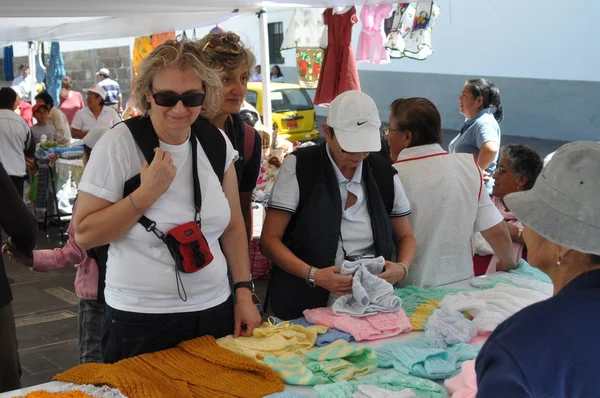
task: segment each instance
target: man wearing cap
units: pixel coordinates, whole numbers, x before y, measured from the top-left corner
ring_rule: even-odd
[[[302,316],[303,310],[327,306],[330,296],[350,294],[352,290],[352,276],[339,274],[339,268],[346,259],[352,261],[364,258],[382,256],[386,259],[385,270],[378,276],[394,284],[406,278],[415,255],[416,243],[407,217],[410,213],[410,206],[391,161],[373,153],[381,150],[380,119],[375,102],[364,93],[352,90],[341,94],[330,104],[327,121],[323,126],[326,142],[320,145],[297,150],[283,162],[271,195],[261,238],[261,251],[275,263],[269,289],[270,299],[275,315],[283,319],[292,319]]]
[[[27,172],[25,156],[32,156],[35,149],[30,128],[21,117],[14,112],[16,105],[17,95],[15,91],[7,87],[0,88],[0,160],[22,198],[25,179]]]
[[[537,179],[532,189],[507,195],[503,201],[524,225],[523,237],[528,251],[528,262],[549,276],[554,286],[554,297],[525,308],[498,326],[481,350],[475,365],[478,388],[477,396],[494,398],[515,397],[551,397],[555,398],[598,397],[600,389],[598,370],[600,366],[600,354],[597,332],[600,328],[600,234],[600,142],[571,142],[559,148]]]
[[[49,110],[49,114],[48,121],[55,127],[57,134],[57,142],[63,144],[70,145],[71,141],[71,133],[66,115],[54,106],[54,101],[51,95],[47,91],[43,91],[35,97],[36,104],[46,105]]]
[[[111,107],[105,105],[106,92],[102,86],[96,84],[89,89],[86,96],[86,100],[87,106],[76,113],[71,126],[71,133],[74,138],[84,138],[91,129],[96,126],[105,126],[109,128],[122,120],[119,114]]]
[[[123,112],[122,105],[122,96],[119,84],[116,81],[109,78],[110,73],[107,68],[101,68],[96,74],[99,80],[99,85],[102,86],[106,93],[104,98],[105,100],[105,105],[110,107],[120,114]]]
[[[21,98],[22,100],[27,102],[31,102],[31,79],[29,65],[22,64],[19,68],[21,74],[12,81],[12,86],[19,86],[23,90],[23,94]]]
[[[414,285],[422,287],[434,287],[467,279],[474,276],[471,237],[474,232],[481,232],[500,259],[499,269],[505,271],[516,266],[510,235],[503,217],[486,193],[481,171],[472,154],[450,154],[442,149],[441,116],[433,103],[425,98],[396,99],[391,105],[387,138],[398,174],[412,206],[412,213],[409,218],[419,245],[410,276],[401,282],[401,286]]]

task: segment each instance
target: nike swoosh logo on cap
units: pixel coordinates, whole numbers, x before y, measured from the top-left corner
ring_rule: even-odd
[[[357,122],[357,125],[360,126],[368,122],[369,121],[366,121],[362,122]]]

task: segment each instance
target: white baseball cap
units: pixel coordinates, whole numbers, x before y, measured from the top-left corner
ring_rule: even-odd
[[[92,92],[97,94],[103,99],[105,99],[107,94],[103,87],[97,84],[90,87],[91,88],[87,91]]]
[[[111,129],[111,127],[107,125],[100,125],[92,128],[88,132],[82,140],[77,143],[77,145],[87,145],[91,150],[98,141],[107,131]]]
[[[106,68],[102,68],[95,74],[98,75],[103,75],[107,77],[110,76],[110,73],[108,69]]]
[[[377,152],[381,150],[381,139],[380,130],[381,122],[376,104],[372,98],[366,94],[356,90],[351,90],[338,95],[330,104],[328,112],[327,125],[334,129],[335,136],[344,151],[353,153],[362,152]]]

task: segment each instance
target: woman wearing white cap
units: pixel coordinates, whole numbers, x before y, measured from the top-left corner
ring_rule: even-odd
[[[104,105],[106,92],[101,86],[96,84],[89,89],[86,96],[86,100],[87,106],[76,113],[71,126],[71,134],[73,138],[84,138],[88,132],[94,127],[98,125],[105,125],[111,127],[122,120],[119,114],[111,107]]]
[[[328,306],[330,293],[339,296],[352,293],[352,275],[340,275],[340,267],[345,261],[378,256],[386,258],[385,269],[379,276],[393,284],[405,279],[415,255],[416,245],[408,218],[410,207],[397,174],[389,160],[373,153],[381,150],[380,119],[375,102],[366,94],[353,90],[339,95],[329,106],[327,123],[323,125],[326,143],[296,151],[283,162],[271,194],[268,211],[261,238],[261,251],[276,264],[269,287],[270,299],[275,315],[283,320],[301,317],[303,310]]]
[[[598,310],[600,306],[600,200],[598,194],[600,190],[600,142],[573,142],[560,148],[538,178],[532,190],[507,195],[503,201],[525,226],[523,237],[528,250],[528,261],[549,275],[554,285],[554,297],[526,308],[507,320],[497,328],[482,349],[476,363],[479,397],[596,397],[600,389],[600,380],[597,370],[600,366],[600,352],[597,336],[600,325]]]

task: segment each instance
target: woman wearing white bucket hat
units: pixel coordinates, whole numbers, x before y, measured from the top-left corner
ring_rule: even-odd
[[[600,328],[600,235],[600,142],[573,142],[565,145],[558,150],[529,191],[510,194],[505,197],[505,203],[525,226],[523,237],[528,249],[528,261],[548,274],[554,283],[554,297],[526,308],[499,326],[486,343],[477,360],[478,397],[596,397],[600,388],[600,380],[595,369],[600,368],[600,353],[596,333]]]
[[[72,137],[82,139],[93,127],[105,125],[111,127],[121,121],[121,116],[111,107],[105,105],[105,100],[106,92],[102,86],[96,84],[89,88],[86,97],[87,106],[76,113],[71,124],[71,131]]]

